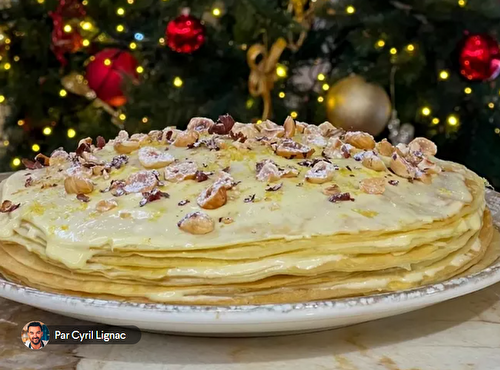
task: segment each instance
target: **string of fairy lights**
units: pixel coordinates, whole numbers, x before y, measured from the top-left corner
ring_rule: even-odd
[[[316,77],[320,93],[317,98],[317,102],[321,104],[325,101],[325,95],[330,89],[330,85],[327,81],[327,76],[323,73],[318,73]],[[386,50],[395,59],[401,51],[394,46],[387,45],[389,41],[382,38],[375,42],[374,46],[378,51]],[[424,106],[420,108],[420,115],[428,119],[431,125],[438,125],[442,120],[434,115],[430,106]],[[136,32],[128,46],[131,51],[139,48],[140,44],[145,38],[144,34]],[[456,127],[460,124],[458,114],[451,113],[445,117],[445,123],[451,127]],[[276,67],[276,74],[278,79],[285,79],[288,75],[288,68],[279,62]],[[85,19],[78,24],[82,31],[90,32],[96,29],[91,20]],[[404,53],[415,54],[418,50],[418,45],[411,43],[402,48]],[[224,10],[219,6],[215,4],[209,13],[216,18],[222,16]],[[8,71],[15,66],[8,59],[2,63],[2,56],[0,56],[0,69]],[[450,79],[450,72],[444,69],[437,72],[439,80],[444,81]],[[181,76],[175,76],[172,81],[172,85],[177,88],[182,88],[184,82]],[[6,52],[10,49],[11,40],[0,32],[0,41],[4,43]],[[347,5],[345,9],[345,15],[355,15],[357,10],[353,5]],[[127,13],[126,7],[121,6],[116,9],[116,14],[120,17],[124,17]],[[119,34],[127,31],[126,26],[120,22],[116,25],[115,29]],[[69,139],[74,139],[77,135],[75,128],[69,128],[66,133]],[[67,33],[73,32],[75,24],[64,24],[63,31]],[[52,135],[53,127],[47,126],[42,129],[42,133],[46,136]],[[21,166],[21,159],[17,157],[12,159],[11,166],[16,167]],[[58,96],[63,99],[69,95],[65,88],[60,88]],[[31,150],[36,153],[41,150],[39,143],[32,143]],[[139,65],[135,70],[139,75],[147,72],[144,66]],[[83,48],[91,45],[90,38],[84,38],[82,42]],[[467,0],[458,0],[457,5],[464,8],[467,4]],[[158,44],[162,46],[167,45],[164,37],[158,38]],[[473,93],[472,88],[467,86],[464,90],[464,94],[469,95]],[[284,100],[287,94],[283,91],[279,91],[277,97]],[[7,104],[7,97],[0,95],[0,104]],[[100,33],[96,40],[106,41],[106,35]],[[119,113],[118,118],[122,121],[126,120],[126,113]],[[251,108],[254,100],[250,98],[247,102],[247,108]],[[298,117],[297,111],[290,111],[290,116],[294,118]],[[16,55],[11,59],[14,63],[19,61],[20,57]],[[486,105],[492,110],[495,106],[494,102],[490,102]],[[16,123],[21,127],[25,125],[25,120],[20,120]],[[146,115],[141,121],[145,124],[150,121]],[[10,144],[8,140],[0,141],[6,147]],[[126,0],[128,5],[133,5],[136,0]],[[494,128],[495,134],[500,135],[500,128]],[[240,48],[245,51],[248,45],[242,44]],[[46,0],[36,0],[38,4],[44,4]],[[103,64],[112,64],[111,60],[106,59]],[[89,0],[83,0],[82,5],[87,6]],[[94,60],[92,55],[89,60]],[[161,0],[165,3],[169,0]]]

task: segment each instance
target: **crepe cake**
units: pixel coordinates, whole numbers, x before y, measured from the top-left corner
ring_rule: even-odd
[[[268,120],[257,124],[236,122],[230,115],[223,115],[215,122],[208,118],[193,117],[184,131],[171,127],[142,134],[130,134],[123,130],[112,140],[84,138],[80,141],[75,152],[56,150],[48,157],[39,153],[33,161],[25,160],[26,170],[16,172],[0,184],[0,271],[6,279],[45,291],[81,296],[143,302],[221,305],[301,302],[407,289],[446,280],[493,261],[498,257],[498,235],[485,202],[485,181],[464,166],[436,158],[437,146],[423,137],[395,147],[385,139],[378,142],[367,132],[345,132],[328,122],[316,125],[295,121],[289,116],[282,126]]]

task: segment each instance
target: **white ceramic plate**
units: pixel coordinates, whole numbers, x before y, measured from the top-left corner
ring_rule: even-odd
[[[0,296],[18,302],[63,315],[95,322],[116,325],[134,325],[143,330],[189,335],[224,336],[247,336],[274,335],[321,330],[358,323],[391,316],[415,310],[470,293],[484,288],[500,281],[500,260],[494,265],[470,276],[452,279],[445,282],[405,291],[361,297],[294,304],[261,305],[217,307],[211,306],[188,306],[157,304],[144,304],[85,298],[45,292],[23,286],[0,279]],[[487,198],[496,226],[500,226],[500,194],[488,190]]]

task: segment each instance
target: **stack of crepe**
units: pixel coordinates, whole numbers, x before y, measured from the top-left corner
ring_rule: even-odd
[[[238,123],[226,114],[215,122],[207,118],[193,118],[184,132],[169,126],[164,130],[130,136],[124,131],[108,143],[102,138],[81,140],[75,153],[57,150],[48,157],[39,154],[34,161],[25,161],[27,169],[15,173],[0,185],[0,272],[6,279],[46,291],[89,297],[109,298],[131,301],[221,305],[301,302],[401,290],[442,281],[466,272],[479,264],[487,265],[498,257],[498,236],[485,203],[485,181],[464,166],[435,158],[438,149],[430,140],[417,138],[407,145],[392,146],[386,139],[376,143],[371,135],[361,132],[346,132],[326,122],[318,126],[295,121],[289,117],[282,126],[268,120],[258,124]]]

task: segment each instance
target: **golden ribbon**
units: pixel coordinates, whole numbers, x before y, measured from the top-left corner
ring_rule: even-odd
[[[262,117],[262,120],[266,120],[270,116],[271,110],[271,91],[277,78],[276,71],[276,66],[281,55],[287,45],[287,41],[283,38],[279,37],[271,47],[269,53],[263,44],[254,44],[248,49],[247,56],[247,61],[250,68],[249,83],[248,85],[250,94],[255,97],[262,96],[264,103],[264,109]],[[257,62],[258,56],[262,56],[261,60]]]
[[[313,2],[310,2],[308,10],[303,10],[307,4],[309,0],[290,0],[288,7],[288,11],[294,15],[294,20],[299,23],[300,23],[304,30],[301,32],[297,41],[294,41],[293,33],[291,31],[288,36],[288,44],[290,49],[295,52],[299,50],[303,43],[312,25],[314,14],[314,9]]]

